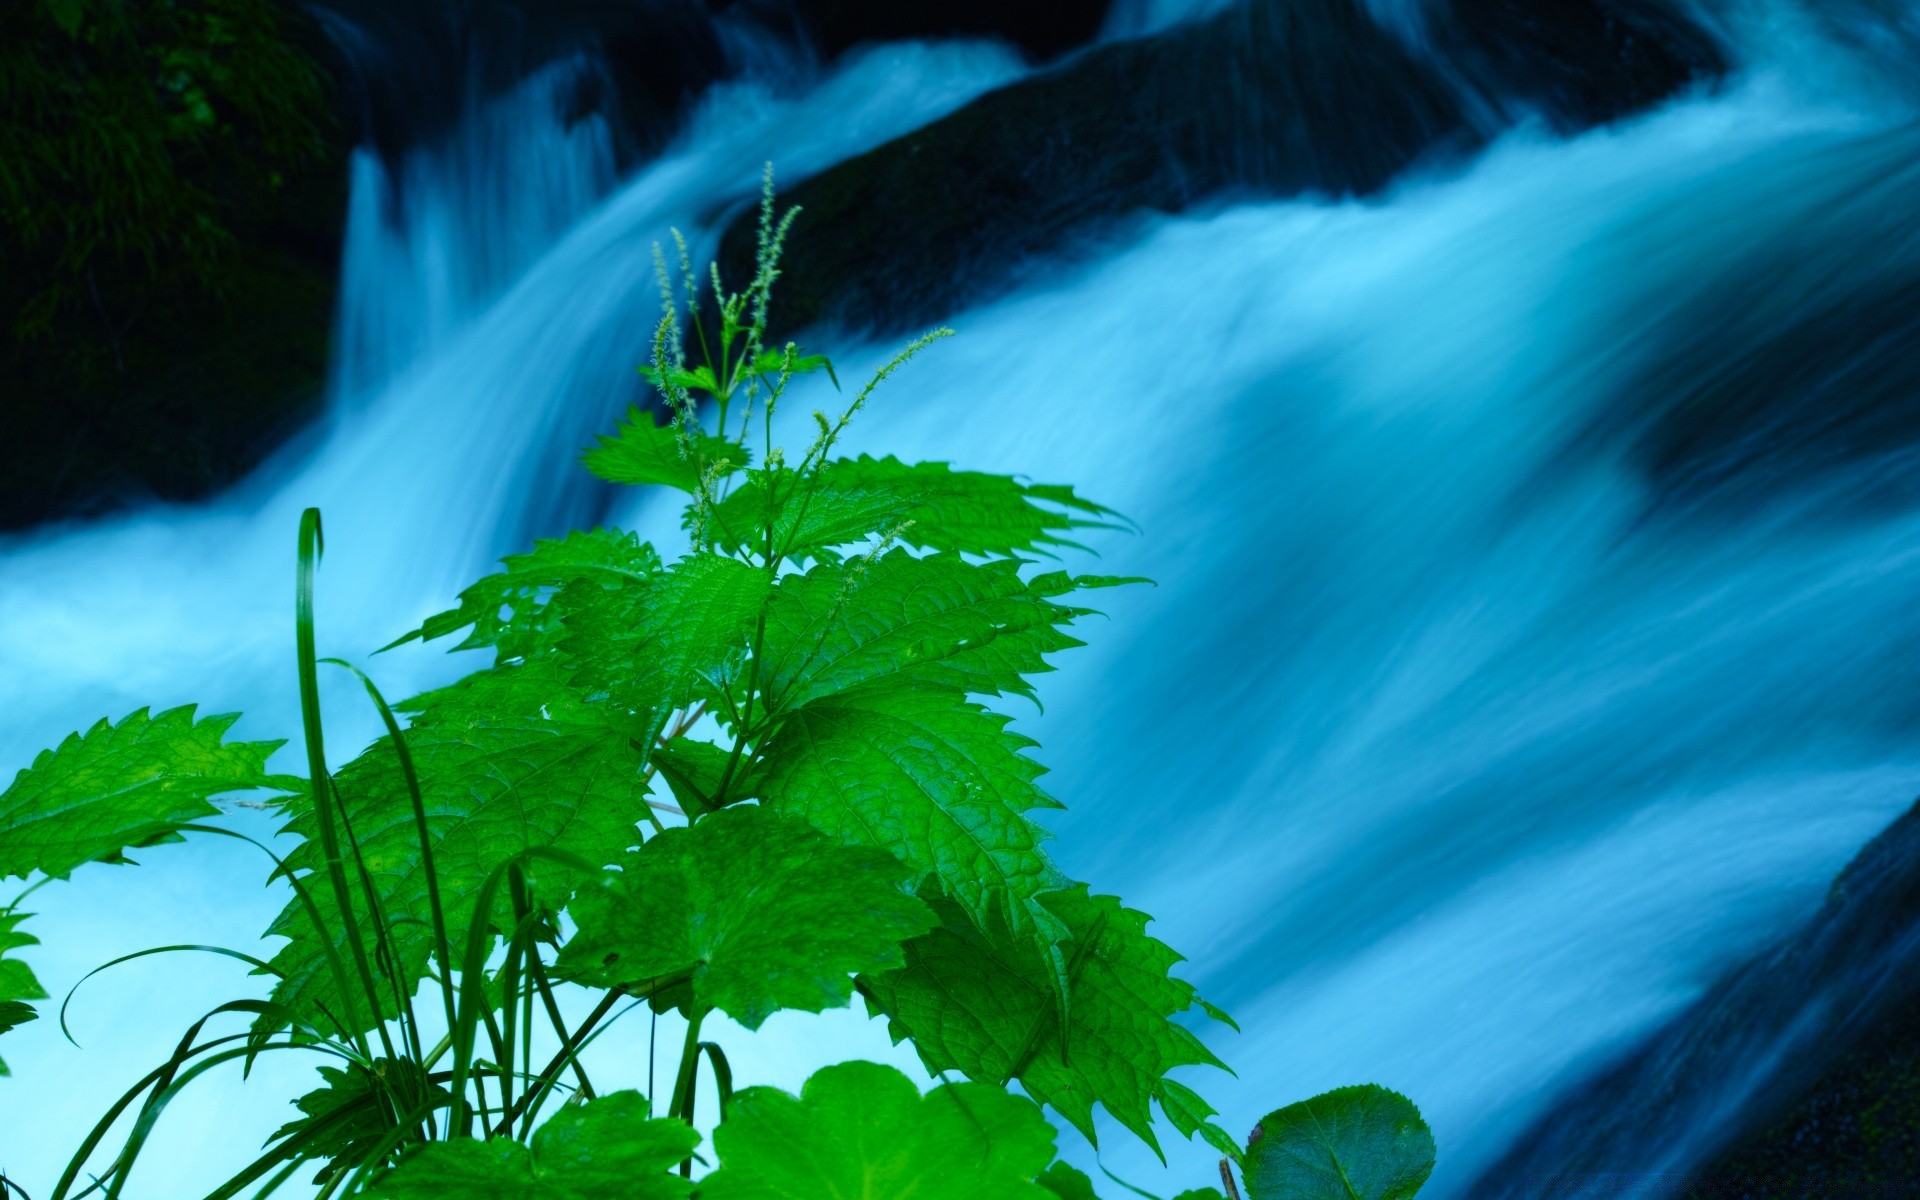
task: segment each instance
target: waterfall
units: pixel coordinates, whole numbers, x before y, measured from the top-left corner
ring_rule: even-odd
[[[1854,52],[1783,7],[1740,79],[1627,124],[1563,140],[1523,127],[1451,174],[1424,174],[1367,203],[1243,201],[1136,223],[1104,258],[1038,274],[1019,294],[951,317],[959,333],[889,382],[855,432],[855,447],[1070,483],[1137,520],[1141,535],[1102,537],[1093,569],[1159,581],[1116,593],[1019,721],[1043,743],[1066,868],[1158,917],[1157,933],[1192,957],[1185,971],[1247,1030],[1211,1038],[1238,1077],[1195,1078],[1239,1132],[1276,1105],[1343,1082],[1379,1081],[1419,1099],[1442,1147],[1434,1195],[1456,1195],[1555,1091],[1698,994],[1723,967],[1809,913],[1837,868],[1920,792],[1920,520],[1907,450],[1852,445],[1789,397],[1744,423],[1709,401],[1767,348],[1851,296],[1891,296],[1920,273],[1920,132],[1903,102],[1844,68]],[[251,736],[292,733],[290,570],[297,511],[317,503],[328,520],[321,649],[358,660],[446,600],[494,555],[605,512],[648,535],[670,537],[671,517],[646,497],[609,497],[570,466],[571,454],[630,400],[654,305],[650,244],[676,222],[711,248],[715,215],[747,201],[766,158],[797,178],[920,124],[1022,70],[1004,51],[955,44],[875,49],[791,99],[745,84],[718,89],[665,156],[614,185],[599,128],[565,124],[545,74],[395,172],[357,165],[337,395],[324,425],[226,499],[13,540],[0,554],[0,695],[11,714],[0,757],[10,765],[100,715],[194,700],[247,711]],[[3,1086],[9,1172],[43,1189],[82,1127],[204,1007],[259,983],[198,965],[139,964],[75,1004],[83,1058],[44,1020],[9,1037],[5,1053],[20,1077],[71,1080],[30,1107]],[[113,955],[179,937],[248,947],[281,901],[238,850],[192,846],[37,893],[35,969],[57,988]],[[286,1119],[229,1080],[188,1098],[166,1127],[214,1133],[169,1146],[138,1174],[143,1195],[175,1196]],[[878,1028],[844,1015],[770,1023],[777,1046],[741,1077],[790,1084],[824,1056],[890,1053]],[[1160,1191],[1204,1183],[1210,1151],[1170,1144],[1171,1168],[1113,1136],[1105,1164]],[[373,661],[390,695],[443,680],[463,664],[419,647]],[[846,379],[892,350],[824,333]],[[836,404],[827,381],[810,377],[790,413]],[[1860,387],[1892,351],[1876,342],[1857,350]],[[372,735],[340,692],[341,725]]]

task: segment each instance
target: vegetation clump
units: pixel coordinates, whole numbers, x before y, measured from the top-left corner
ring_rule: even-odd
[[[0,874],[47,879],[185,834],[237,837],[211,801],[244,790],[270,793],[294,848],[272,862],[293,898],[267,932],[286,941],[270,961],[224,949],[274,979],[270,997],[233,1000],[208,1013],[87,1132],[51,1197],[122,1196],[169,1103],[209,1070],[285,1053],[318,1056],[321,1081],[252,1163],[205,1195],[264,1194],[306,1172],[325,1196],[757,1199],[1092,1197],[1089,1178],[1058,1160],[1044,1106],[1092,1140],[1096,1105],[1157,1150],[1153,1106],[1178,1133],[1217,1145],[1228,1191],[1240,1158],[1254,1199],[1399,1200],[1426,1179],[1433,1147],[1408,1103],[1374,1088],[1273,1115],[1249,1150],[1212,1122],[1213,1108],[1172,1073],[1222,1065],[1186,1022],[1226,1018],[1170,972],[1180,956],[1147,933],[1148,917],[1064,874],[1045,852],[1043,769],[994,703],[1031,692],[1093,592],[1129,581],[1039,568],[1038,559],[1117,517],[1067,487],[838,451],[843,432],[883,381],[947,330],[914,341],[792,454],[774,439],[792,380],[831,364],[763,339],[790,215],[776,219],[769,175],[755,278],[739,293],[660,258],[665,307],[647,374],[661,388],[667,420],[638,409],[585,456],[604,479],[683,493],[687,549],[671,558],[619,529],[580,531],[513,557],[400,642],[449,638],[493,653],[491,666],[393,707],[359,669],[317,655],[315,598],[322,522],[310,509],[300,526],[295,629],[306,773],[296,778],[267,770],[276,743],[228,741],[234,717],[139,712],[45,751],[0,798]],[[960,1076],[926,1093],[894,1068],[849,1062],[818,1071],[799,1094],[734,1085],[726,1050],[702,1035],[715,1012],[755,1031],[774,1013],[845,1007],[857,992],[934,1074]],[[685,1034],[666,1098],[608,1086],[584,1052],[623,1012],[677,1013]],[[326,664],[358,676],[387,733],[343,766],[329,759],[317,679]],[[42,990],[22,963],[0,962],[0,1020],[30,1020]],[[0,914],[0,952],[29,945],[16,905]],[[702,1076],[719,1102],[709,1152],[699,1131]],[[592,1008],[570,1019],[561,993],[578,989]]]

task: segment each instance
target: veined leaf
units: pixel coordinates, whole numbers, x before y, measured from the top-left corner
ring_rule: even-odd
[[[0,1035],[36,1019],[38,1015],[28,1002],[46,998],[46,993],[25,963],[7,957],[7,951],[38,944],[38,939],[19,930],[19,926],[30,914],[19,912],[11,908],[0,909]],[[0,1077],[6,1077],[9,1073],[4,1060],[0,1058]]]
[[[143,708],[113,726],[103,719],[84,735],[71,734],[55,749],[41,752],[0,797],[0,878],[39,871],[60,878],[87,862],[116,858],[126,849],[165,839],[177,824],[220,813],[209,801],[220,794],[281,787],[284,781],[265,773],[265,761],[282,742],[236,742],[223,740],[238,714],[215,715],[195,722],[192,705],[150,716]]]
[[[1436,1151],[1432,1134],[1415,1105],[1404,1096],[1375,1084],[1341,1088],[1286,1107],[1264,1117],[1250,1135],[1244,1163],[1249,1200],[1410,1200],[1424,1184],[1434,1168]]]
[[[863,991],[888,1018],[895,1042],[911,1039],[930,1072],[957,1070],[976,1080],[1020,1080],[1029,1096],[1053,1108],[1093,1140],[1092,1107],[1097,1102],[1142,1139],[1155,1146],[1148,1107],[1167,1072],[1182,1065],[1222,1065],[1195,1037],[1171,1019],[1194,1004],[1193,987],[1167,974],[1180,956],[1144,932],[1150,918],[1079,886],[1040,898],[1067,926],[1068,1026],[1063,1032],[1053,987],[1054,968],[1046,949],[993,923],[984,931],[944,901],[935,903],[942,928],[906,944],[907,966],[899,972],[862,978]]]
[[[1084,1173],[1064,1162],[1055,1162],[1035,1181],[1061,1200],[1099,1200],[1090,1178]]]
[[[885,850],[842,846],[799,821],[755,805],[721,810],[688,827],[664,830],[621,861],[621,872],[580,890],[569,909],[579,928],[558,959],[561,971],[601,988],[691,971],[691,1001],[701,1009],[718,1008],[751,1030],[780,1008],[816,1012],[850,1003],[855,973],[898,968],[904,961],[899,943],[934,927],[934,918],[925,904],[899,888],[908,871]]]
[[[485,577],[461,592],[459,606],[428,618],[421,627],[390,644],[388,649],[415,639],[432,640],[466,628],[471,632],[455,649],[494,646],[500,661],[531,658],[548,649],[558,640],[562,626],[549,601],[558,590],[580,579],[606,588],[651,578],[662,567],[655,551],[632,534],[610,529],[572,532],[563,538],[537,541],[532,552],[503,559],[504,571]]]
[[[765,553],[770,541],[776,555],[795,562],[823,556],[828,548],[855,544],[892,531],[904,522],[906,507],[899,495],[878,489],[834,490],[811,484],[791,468],[753,471],[744,482],[712,509],[706,534],[717,548],[728,553]]]
[[[646,1102],[638,1093],[629,1091],[605,1096],[581,1105],[564,1107],[535,1133],[528,1147],[506,1139],[483,1141],[467,1139],[425,1145],[374,1184],[367,1194],[380,1200],[680,1200],[690,1193],[693,1184],[667,1172],[690,1156],[701,1140],[697,1133],[682,1121],[648,1118]]]
[[[978,922],[996,912],[1015,923],[1049,919],[1030,905],[1032,898],[1061,884],[1040,846],[1047,833],[1025,815],[1031,808],[1057,806],[1034,782],[1044,769],[1021,752],[1034,743],[1004,729],[1008,719],[969,702],[957,693],[921,688],[870,688],[816,700],[788,715],[762,756],[757,792],[770,808],[799,817],[843,843],[887,848],[921,877],[931,877]]]
[[[428,1080],[426,1070],[410,1060],[377,1059],[372,1070],[355,1063],[343,1068],[324,1066],[318,1068],[325,1084],[293,1102],[304,1116],[277,1129],[271,1141],[295,1137],[324,1122],[329,1124],[325,1133],[316,1132],[300,1149],[305,1156],[329,1161],[316,1180],[322,1182],[341,1171],[358,1167],[379,1145],[392,1128],[391,1119],[381,1100],[389,1093],[401,1097],[406,1108],[430,1100],[452,1101],[449,1092]]]
[[[767,573],[735,559],[699,552],[682,559],[651,580],[614,589],[575,585],[558,600],[567,631],[560,648],[573,672],[572,685],[640,718],[648,743],[671,711],[704,696],[719,669],[731,659],[745,658],[750,633],[769,587]]]
[[[684,812],[696,817],[711,807],[732,756],[728,748],[685,736],[662,740],[653,750],[651,763],[665,780]],[[730,791],[742,796],[750,793],[742,788],[730,787]]]
[[[1217,1111],[1195,1092],[1171,1079],[1161,1079],[1154,1089],[1154,1097],[1166,1117],[1182,1135],[1190,1139],[1197,1134],[1225,1156],[1237,1162],[1242,1160],[1243,1152],[1235,1139],[1221,1127],[1209,1120]],[[1219,1010],[1196,997],[1195,1004],[1209,1015],[1237,1029]]]
[[[787,558],[804,559],[824,548],[849,545],[897,532],[901,543],[922,549],[1005,556],[1076,545],[1064,535],[1083,528],[1117,528],[1111,510],[1076,496],[1069,487],[1024,484],[1005,476],[956,471],[943,463],[904,464],[897,459],[863,457],[828,461],[812,478],[798,478],[793,471],[757,472],[716,508],[710,532],[721,550],[762,550],[768,521],[773,523],[775,549]]]
[[[1027,676],[1052,670],[1044,655],[1083,644],[1058,628],[1088,611],[1053,602],[1055,592],[1037,589],[1019,576],[1019,562],[999,559],[977,564],[951,553],[920,557],[899,549],[862,565],[824,563],[780,581],[768,613],[764,676],[775,705],[796,708],[820,697],[877,682],[926,684],[979,695],[1033,694]]]
[[[952,470],[947,464],[935,462],[906,464],[890,456],[878,459],[864,456],[827,463],[820,476],[821,489],[848,492],[878,491],[897,495],[905,505],[904,516],[914,524],[901,536],[905,544],[928,549],[992,555],[1009,555],[1075,544],[1061,535],[1081,528],[1115,528],[1112,510],[1081,498],[1066,486],[1023,484],[1007,476]]]
[[[657,426],[652,413],[632,407],[614,436],[599,436],[596,446],[585,453],[584,463],[591,472],[611,482],[630,485],[665,485],[690,493],[699,491],[701,478],[716,470],[722,476],[748,467],[750,455],[744,446],[694,430],[686,437],[674,422]]]
[[[862,1061],[823,1068],[808,1080],[799,1097],[765,1086],[738,1091],[713,1139],[722,1167],[700,1183],[699,1200],[1052,1200],[1052,1194],[1032,1181],[1053,1157],[1054,1134],[1033,1103],[989,1084],[948,1084],[922,1096],[910,1080],[892,1068]]]
[[[635,842],[644,793],[629,729],[606,710],[573,697],[556,662],[542,661],[483,672],[403,706],[419,714],[405,736],[422,788],[448,927],[466,930],[481,886],[496,867],[533,848],[554,848],[599,863],[613,863]],[[432,945],[428,890],[412,805],[393,746],[384,738],[335,774],[336,791],[387,919],[395,952],[408,983],[418,982]],[[283,912],[268,932],[293,939],[272,961],[286,975],[274,997],[317,1021],[326,1021],[323,1010],[345,1017],[305,908],[295,903]],[[318,867],[319,849],[311,805],[294,808],[290,828],[308,840],[287,859],[293,870]],[[544,903],[556,912],[579,879],[556,865],[541,862],[537,868]],[[316,900],[334,925],[329,934],[340,941],[348,931],[322,888]],[[364,903],[355,910],[368,946],[375,944]]]

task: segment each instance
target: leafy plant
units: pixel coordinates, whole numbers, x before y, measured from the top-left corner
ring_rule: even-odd
[[[914,341],[792,456],[773,437],[790,381],[831,364],[762,340],[790,214],[776,219],[769,174],[756,278],[738,294],[698,282],[680,242],[678,281],[659,258],[664,302],[651,368],[667,419],[637,409],[585,459],[604,478],[683,492],[687,550],[669,558],[622,531],[601,529],[536,544],[405,637],[493,650],[492,666],[394,707],[356,667],[317,655],[315,581],[323,543],[317,511],[300,525],[295,628],[306,776],[268,774],[274,743],[228,741],[234,718],[139,712],[46,751],[0,797],[0,875],[54,877],[186,834],[241,836],[215,820],[221,795],[267,791],[295,846],[272,867],[293,897],[268,932],[287,941],[270,961],[224,949],[275,980],[270,998],[231,1000],[193,1022],[171,1056],[127,1090],[83,1140],[52,1196],[120,1195],[169,1103],[208,1071],[285,1052],[319,1056],[321,1081],[252,1163],[206,1195],[262,1194],[311,1169],[322,1196],[624,1198],[1092,1196],[1090,1180],[1058,1161],[1044,1105],[1093,1140],[1096,1104],[1154,1148],[1153,1104],[1176,1130],[1246,1160],[1254,1197],[1316,1196],[1290,1167],[1317,1121],[1332,1132],[1310,1146],[1343,1179],[1373,1180],[1375,1112],[1337,1095],[1299,1120],[1276,1113],[1247,1152],[1210,1120],[1214,1109],[1169,1073],[1220,1062],[1183,1020],[1221,1015],[1170,973],[1180,957],[1147,933],[1148,917],[1065,876],[1044,851],[1042,769],[993,702],[1032,691],[1092,591],[1129,581],[1038,569],[1038,561],[1117,518],[1068,488],[836,451],[842,434],[882,381],[947,330]],[[847,1006],[856,991],[933,1073],[965,1076],[925,1093],[895,1069],[854,1062],[820,1070],[797,1097],[759,1086],[735,1092],[726,1053],[701,1032],[715,1011],[755,1030],[773,1013]],[[684,1018],[685,1038],[667,1101],[597,1088],[582,1054],[620,1014],[642,1006]],[[317,678],[327,663],[358,677],[386,734],[339,768],[329,761]],[[710,1171],[696,1182],[698,1084],[704,1068],[721,1102]],[[17,1024],[40,989],[18,963],[0,961],[0,1017]],[[0,911],[0,951],[31,944],[13,908]],[[124,1121],[124,1140],[89,1185],[80,1176]],[[566,1019],[562,988],[598,997],[584,1018]],[[688,367],[682,335],[690,331],[702,363]]]

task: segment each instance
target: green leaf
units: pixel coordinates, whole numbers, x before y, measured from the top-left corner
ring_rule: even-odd
[[[1197,1134],[1225,1156],[1237,1162],[1243,1161],[1243,1152],[1235,1139],[1218,1125],[1208,1120],[1217,1111],[1194,1091],[1170,1079],[1162,1079],[1155,1088],[1154,1097],[1169,1120],[1182,1135],[1190,1139]],[[1196,997],[1196,1005],[1215,1019],[1224,1019],[1218,1010]]]
[[[651,762],[665,780],[684,812],[691,816],[698,816],[710,807],[732,758],[729,749],[712,743],[683,736],[662,741],[653,750]]]
[[[1091,1180],[1086,1174],[1063,1162],[1055,1162],[1035,1181],[1062,1200],[1099,1200]]]
[[[596,446],[585,453],[584,463],[597,476],[617,484],[670,486],[691,494],[699,491],[701,478],[713,470],[722,476],[747,467],[751,455],[744,446],[696,431],[685,437],[677,424],[656,425],[653,413],[632,407],[614,436],[599,436]]]
[[[1093,1141],[1092,1108],[1097,1101],[1125,1126],[1154,1147],[1149,1106],[1170,1070],[1184,1065],[1222,1065],[1192,1034],[1171,1019],[1195,1003],[1193,988],[1167,973],[1181,957],[1145,932],[1149,917],[1079,886],[1040,898],[1070,931],[1060,950],[1066,956],[1070,993],[1064,1037],[1053,988],[1054,966],[1047,949],[991,923],[983,930],[943,901],[934,904],[943,926],[906,945],[907,965],[902,971],[862,978],[863,991],[888,1018],[894,1041],[911,1040],[930,1072],[957,1070],[976,1080],[1019,1079],[1030,1097],[1053,1108]]]
[[[76,36],[84,18],[85,5],[82,0],[45,0],[47,10],[61,30],[70,37]]]
[[[38,1014],[27,1001],[45,999],[47,994],[26,964],[6,957],[7,951],[38,944],[38,938],[19,930],[19,925],[30,915],[9,907],[0,909],[0,1035],[38,1018]],[[0,1077],[8,1077],[9,1071],[4,1060],[0,1058]]]
[[[553,594],[570,583],[581,580],[607,588],[649,579],[660,570],[660,560],[651,546],[641,543],[634,534],[611,529],[597,529],[536,542],[533,551],[503,559],[504,571],[483,578],[462,592],[458,607],[428,618],[421,627],[390,644],[388,649],[415,639],[433,640],[467,628],[471,632],[455,649],[495,646],[499,661],[531,658],[551,648],[561,634],[561,623],[550,603]]]
[[[716,812],[689,827],[664,830],[622,861],[620,873],[579,891],[569,909],[579,929],[560,954],[560,970],[600,988],[691,972],[691,999],[701,1009],[718,1008],[751,1030],[780,1008],[816,1012],[850,1003],[855,973],[898,968],[904,961],[899,943],[932,928],[935,922],[925,904],[899,889],[907,870],[884,850],[840,846],[801,822],[753,805]]]
[[[1405,1097],[1375,1084],[1338,1089],[1272,1112],[1253,1128],[1246,1151],[1245,1176],[1250,1200],[1407,1200],[1418,1192],[1433,1170],[1436,1152],[1432,1134],[1415,1105]]]
[[[559,664],[545,660],[483,672],[402,706],[418,714],[405,737],[420,780],[448,927],[457,932],[469,927],[480,888],[494,869],[532,848],[553,848],[602,864],[615,862],[637,842],[644,790],[628,725],[603,707],[586,704],[569,691]],[[432,945],[427,883],[412,804],[393,746],[384,737],[335,775],[336,790],[384,911],[406,984],[418,982]],[[293,939],[272,961],[287,976],[275,991],[276,999],[317,1020],[342,1012],[319,937],[297,902],[284,911],[268,932]],[[309,803],[294,808],[290,828],[307,841],[287,859],[293,870],[310,870],[320,865],[315,819]],[[545,907],[557,911],[580,879],[560,866],[544,862],[534,865]],[[322,888],[316,900],[330,920],[329,934],[342,946],[348,929]],[[375,945],[369,916],[356,891],[356,917],[368,947]]]
[[[1205,1188],[1187,1190],[1175,1196],[1173,1200],[1226,1200],[1218,1189],[1209,1187]]]
[[[860,1061],[825,1068],[810,1077],[799,1097],[764,1086],[736,1092],[725,1121],[713,1134],[722,1167],[700,1183],[698,1200],[1052,1200],[1052,1194],[1031,1181],[1053,1158],[1054,1134],[1034,1104],[993,1085],[965,1083],[942,1086],[922,1097],[911,1081],[892,1068]]]
[[[572,685],[638,717],[650,743],[671,711],[714,693],[718,672],[731,661],[744,659],[752,629],[769,589],[767,573],[735,559],[699,552],[685,557],[654,578],[615,589],[575,585],[558,600],[568,632],[560,647],[573,670]]]
[[[0,1002],[0,1035],[38,1018],[37,1012],[29,1005],[21,1001],[7,1000]],[[10,1071],[4,1060],[0,1058],[0,1078],[10,1077]]]
[[[504,1139],[483,1142],[469,1139],[426,1145],[374,1184],[367,1194],[380,1200],[679,1200],[691,1192],[691,1183],[667,1172],[690,1156],[701,1140],[692,1128],[676,1120],[648,1119],[646,1101],[630,1090],[564,1108],[535,1133],[529,1147]]]
[[[863,457],[828,461],[814,476],[798,479],[792,471],[758,472],[717,507],[711,532],[722,550],[761,549],[769,516],[773,521],[775,546],[786,557],[803,557],[822,548],[850,545],[898,531],[901,543],[923,549],[1006,556],[1077,545],[1062,535],[1082,528],[1118,528],[1109,509],[1077,497],[1068,487],[1023,484],[1007,476],[954,471],[945,463],[905,464],[896,459]]]
[[[1029,903],[1038,893],[1059,886],[1059,876],[1040,848],[1046,832],[1024,815],[1031,808],[1057,806],[1034,782],[1044,769],[1021,752],[1033,742],[1004,729],[1008,719],[967,701],[957,693],[921,688],[867,688],[816,700],[789,715],[764,752],[758,791],[767,806],[804,819],[843,843],[887,848],[922,877],[932,877],[979,922],[998,910],[1017,926],[1030,920],[1053,923]]]
[[[186,705],[150,718],[146,709],[134,712],[115,726],[102,719],[84,735],[71,734],[55,749],[41,752],[0,797],[0,878],[39,871],[62,878],[84,863],[117,857],[127,848],[155,843],[183,823],[220,813],[209,800],[221,794],[277,787],[283,782],[265,773],[265,762],[281,742],[233,742],[222,740],[238,715],[225,713],[194,722],[194,708]]]
[[[823,564],[781,580],[769,609],[764,671],[768,690],[778,708],[790,708],[862,685],[883,682],[930,685],[978,695],[1033,694],[1027,676],[1052,670],[1044,655],[1083,644],[1058,628],[1088,611],[1060,604],[1019,577],[1019,563],[1008,559],[976,564],[952,553],[920,557],[899,549],[866,564]]]
[[[305,1157],[329,1160],[318,1181],[359,1166],[381,1143],[392,1127],[383,1099],[395,1095],[405,1110],[432,1099],[450,1103],[450,1093],[428,1079],[426,1071],[415,1062],[377,1059],[372,1070],[359,1064],[318,1068],[325,1085],[300,1097],[294,1103],[304,1116],[281,1127],[270,1140],[277,1141],[296,1137],[326,1122],[324,1132],[316,1132],[299,1149]]]
[[[939,462],[904,464],[891,456],[879,459],[863,456],[829,463],[822,474],[822,487],[846,491],[883,491],[899,496],[905,505],[905,517],[914,523],[901,539],[908,545],[929,549],[1004,556],[1075,544],[1060,535],[1080,528],[1119,528],[1111,521],[1087,518],[1114,516],[1110,509],[1082,499],[1065,486],[1023,484],[1007,476],[954,470]]]

